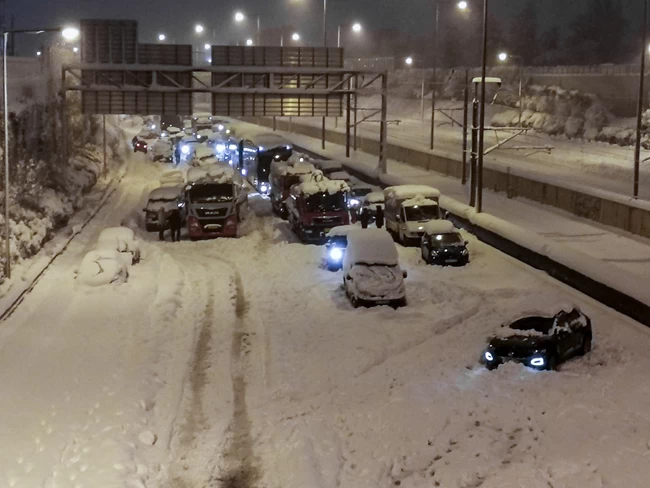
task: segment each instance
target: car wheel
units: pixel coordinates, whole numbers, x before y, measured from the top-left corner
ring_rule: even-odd
[[[584,338],[583,336],[583,341],[581,350],[581,354],[584,355],[588,354],[591,351],[592,347],[592,337],[589,335],[585,334]]]
[[[394,301],[393,308],[396,309],[404,307],[407,305],[407,301],[406,297]]]
[[[356,309],[360,307],[360,302],[356,296],[352,295],[350,297],[350,302],[351,300],[352,307]]]
[[[486,369],[490,371],[492,371],[498,368],[499,364],[495,364],[494,362],[490,362],[486,364]]]

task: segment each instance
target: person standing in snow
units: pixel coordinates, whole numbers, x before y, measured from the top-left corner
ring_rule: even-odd
[[[169,225],[171,232],[172,242],[180,242],[181,228],[181,218],[180,211],[177,207],[170,212],[168,219]]]
[[[360,219],[361,225],[363,229],[367,229],[369,224],[369,214],[368,209],[364,207],[364,208],[361,209],[360,215]]]
[[[165,240],[164,235],[165,230],[167,221],[166,217],[166,213],[164,207],[161,206],[158,212],[159,239],[160,241],[164,241]]]
[[[379,230],[380,229],[384,226],[384,210],[379,204],[376,208],[376,226]]]

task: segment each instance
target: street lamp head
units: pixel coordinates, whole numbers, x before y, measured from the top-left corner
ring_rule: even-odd
[[[164,33],[163,35],[162,33],[158,35],[158,40],[162,42],[165,41],[166,37]]]
[[[79,49],[78,47],[74,47],[73,50],[74,53],[78,53]]]
[[[360,23],[356,23],[352,25],[352,30],[357,33],[361,32],[362,28],[362,27]]]
[[[413,58],[409,56],[405,60],[405,62],[407,66],[411,66],[413,63]]]
[[[36,55],[39,57],[43,54],[42,53],[41,51],[37,51]]]
[[[245,19],[245,15],[240,11],[239,11],[235,13],[234,18],[236,22],[243,22]]]
[[[76,40],[79,36],[80,34],[79,29],[78,29],[74,27],[66,27],[68,28],[64,28],[61,32],[63,38],[67,41],[72,41]]]
[[[300,35],[298,33],[294,33],[293,35],[292,33],[292,40],[295,41],[299,41],[300,39]]]
[[[253,46],[253,40],[251,39],[247,39],[246,44],[248,46]]]
[[[207,51],[211,49],[211,45],[207,43],[204,45],[204,49]]]
[[[198,23],[195,27],[195,32],[198,34],[200,34],[204,32],[204,28],[203,25],[199,24]]]
[[[467,10],[469,6],[467,1],[461,0],[463,1],[459,1],[457,5],[459,10],[464,11],[466,11]]]
[[[504,62],[508,60],[509,56],[507,53],[503,52],[498,55],[498,59],[502,62]]]

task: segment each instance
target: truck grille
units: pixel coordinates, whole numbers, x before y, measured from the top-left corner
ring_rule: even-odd
[[[315,217],[313,220],[313,225],[332,226],[343,225],[343,218],[339,216],[333,216],[331,217]]]
[[[217,209],[197,209],[196,211],[199,218],[212,218],[225,217],[228,212],[228,208],[221,208]]]

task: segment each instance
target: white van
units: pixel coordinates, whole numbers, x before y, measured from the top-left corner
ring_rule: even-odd
[[[439,204],[440,196],[439,190],[428,186],[420,185],[404,185],[389,187],[384,190],[386,230],[398,238],[399,242],[403,244],[417,243],[419,245],[424,232],[424,224],[432,220],[441,219],[441,213]]]

